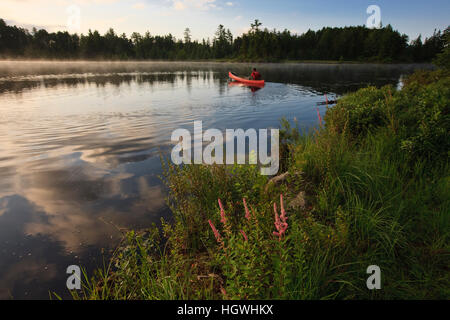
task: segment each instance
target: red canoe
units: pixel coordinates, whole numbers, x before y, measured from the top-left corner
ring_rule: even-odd
[[[250,80],[242,78],[239,77],[230,72],[229,73],[229,77],[234,80],[249,86],[261,87],[265,85],[265,81],[263,80]]]

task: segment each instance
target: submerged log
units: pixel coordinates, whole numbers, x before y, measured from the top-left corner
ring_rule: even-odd
[[[328,105],[336,104],[337,102],[337,100],[329,100],[328,102],[326,101],[322,102],[318,102],[317,105],[326,105],[330,104]]]

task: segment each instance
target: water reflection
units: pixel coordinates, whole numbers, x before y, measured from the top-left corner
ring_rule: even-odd
[[[367,65],[349,64],[270,64],[222,63],[136,62],[5,62],[0,61],[0,93],[5,92],[19,93],[25,90],[43,86],[47,88],[62,86],[72,87],[82,84],[94,84],[98,86],[129,84],[133,82],[150,85],[160,82],[166,82],[174,84],[178,81],[184,82],[187,89],[192,88],[192,79],[201,79],[205,81],[213,81],[218,85],[219,93],[223,93],[228,81],[227,76],[229,70],[234,70],[240,74],[247,74],[255,65],[263,74],[267,82],[298,84],[319,92],[331,92],[340,94],[357,89],[363,85],[372,85],[397,84],[400,75],[409,73],[415,69],[431,69],[431,65],[404,64],[400,65],[379,65],[371,64]]]
[[[264,89],[264,85],[258,86],[250,86],[236,81],[232,81],[228,83],[229,88],[230,87],[241,87],[248,88],[249,91],[253,93],[257,92],[257,91],[262,89],[263,87]]]
[[[65,295],[65,268],[72,264],[81,264],[91,269],[101,264],[104,251],[105,258],[121,237],[122,228],[145,228],[169,214],[164,202],[165,191],[158,177],[160,173],[159,152],[167,153],[170,149],[170,135],[173,130],[182,127],[192,130],[193,120],[202,120],[205,128],[262,128],[277,127],[282,116],[292,120],[295,116],[303,127],[317,125],[316,105],[323,100],[323,93],[331,93],[329,98],[368,84],[382,85],[389,83],[396,85],[401,74],[411,72],[411,66],[373,66],[275,65],[265,64],[257,65],[268,82],[263,90],[253,91],[247,87],[228,85],[228,70],[234,70],[240,74],[246,74],[252,67],[246,64],[124,63],[62,63],[0,62],[0,298],[47,298],[49,289]],[[319,111],[324,112],[326,106],[321,106]]]

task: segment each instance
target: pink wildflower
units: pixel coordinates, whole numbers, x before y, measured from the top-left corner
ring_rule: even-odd
[[[250,220],[251,217],[250,212],[247,206],[246,200],[247,199],[243,198],[243,201],[245,209],[245,218],[248,220]]]
[[[240,231],[243,236],[246,242],[247,240],[248,242],[248,237],[247,236],[243,230],[240,230]]]
[[[221,238],[220,234],[216,228],[215,227],[212,221],[210,220],[208,220],[208,221],[218,243],[221,243]]]
[[[226,224],[226,220],[225,211],[223,207],[222,203],[220,199],[218,199],[219,207],[220,207],[221,221],[224,225]]]
[[[319,108],[317,108],[317,112],[320,124],[322,127],[322,118],[319,111]]]
[[[284,208],[283,197],[281,194],[280,196],[281,216],[278,215],[276,203],[274,203],[275,223],[274,223],[277,230],[273,232],[273,234],[279,237],[279,242],[285,233],[288,227],[287,220],[288,219]]]
[[[220,287],[220,290],[224,297],[226,297],[228,299],[227,293],[225,289],[222,287]]]

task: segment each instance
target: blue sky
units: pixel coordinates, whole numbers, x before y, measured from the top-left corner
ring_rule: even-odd
[[[383,25],[390,24],[402,33],[406,33],[412,40],[420,34],[424,37],[431,35],[434,29],[445,29],[450,23],[450,1],[446,0],[411,1],[399,0],[382,1],[348,0],[343,1],[331,0],[219,0],[0,0],[0,17],[11,23],[29,28],[33,26],[44,27],[52,31],[68,29],[67,24],[69,17],[68,8],[74,5],[80,9],[80,28],[69,30],[84,34],[89,29],[96,29],[103,33],[111,26],[119,33],[125,32],[128,36],[134,31],[142,33],[148,30],[153,34],[164,34],[171,33],[181,39],[184,28],[190,27],[194,39],[212,38],[218,25],[223,24],[237,36],[247,30],[254,19],[262,20],[263,27],[282,30],[286,28],[295,33],[303,33],[310,28],[316,30],[326,26],[364,25],[368,17],[366,10],[369,5],[379,5]]]

